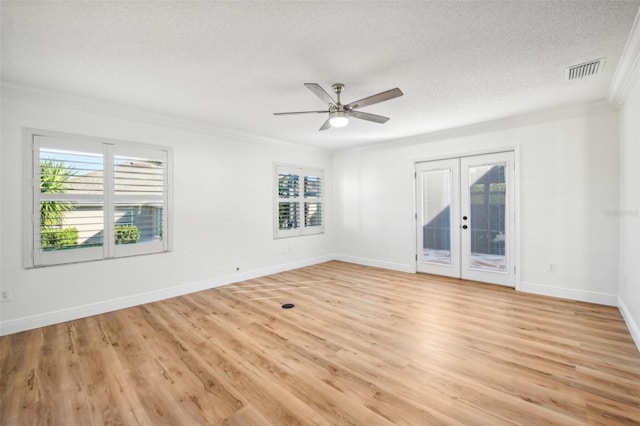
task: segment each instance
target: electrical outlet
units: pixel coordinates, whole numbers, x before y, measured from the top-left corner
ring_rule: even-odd
[[[12,289],[10,288],[0,289],[0,302],[12,301]]]
[[[557,265],[553,263],[549,263],[548,266],[548,271],[554,273],[557,271]]]

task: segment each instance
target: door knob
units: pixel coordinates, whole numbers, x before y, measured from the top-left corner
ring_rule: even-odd
[[[462,219],[466,221],[468,218],[467,216],[463,216],[463,218]]]
[[[466,224],[462,226],[463,229],[467,229],[468,227]]]

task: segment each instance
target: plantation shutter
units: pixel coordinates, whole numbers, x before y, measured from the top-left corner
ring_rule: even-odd
[[[322,177],[319,173],[307,172],[304,177],[304,233],[307,234],[320,232],[323,227],[322,208]]]
[[[117,256],[143,253],[166,250],[166,237],[167,195],[166,186],[167,152],[157,150],[116,146],[115,151],[113,168],[114,184],[114,206],[112,220],[114,236],[115,252]]]
[[[42,266],[160,252],[170,250],[169,226],[170,206],[170,149],[158,146],[114,141],[42,131],[31,131],[27,134],[30,140],[30,191],[32,195],[27,202],[33,218],[25,233],[29,243],[25,248],[25,267]]]
[[[320,233],[324,231],[324,226],[322,214],[322,171],[318,170],[307,169],[300,167],[281,165],[276,165],[275,170],[276,189],[275,204],[275,238],[281,238]]]
[[[35,265],[46,265],[103,258],[104,250],[104,148],[102,144],[82,142],[43,136],[33,136],[33,200],[33,260]]]

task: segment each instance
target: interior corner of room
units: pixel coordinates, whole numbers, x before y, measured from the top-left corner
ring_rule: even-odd
[[[502,290],[616,307],[638,351],[640,341],[640,1],[601,2],[503,2],[499,11],[489,2],[350,2],[337,4],[276,2],[164,2],[158,3],[2,2],[2,56],[0,182],[0,335],[4,336],[184,295],[335,261],[409,274],[433,274],[457,280],[499,284]],[[36,183],[41,169],[34,160],[34,136],[63,140],[67,147],[85,140],[94,144],[111,169],[89,170],[86,182],[111,178],[113,195],[104,199],[116,220],[101,231],[107,236],[95,257],[79,258],[46,253],[37,223],[40,203],[70,199],[68,193],[44,199]],[[130,212],[117,204],[141,209],[146,202],[151,229],[140,236],[158,249],[144,252],[120,242],[115,233]],[[156,171],[171,189],[164,198],[150,195],[145,181],[142,198],[117,195],[118,179],[130,173]],[[356,112],[357,100],[396,87],[404,94]],[[84,212],[102,211],[102,205],[86,192]],[[347,127],[331,127],[330,119],[350,116]],[[171,228],[158,226],[160,205]],[[330,103],[327,110],[316,95],[325,90]],[[274,112],[292,110],[306,114],[274,116]],[[45,254],[33,262],[33,249]]]

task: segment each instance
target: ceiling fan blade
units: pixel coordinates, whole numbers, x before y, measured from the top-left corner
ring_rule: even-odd
[[[289,112],[284,112],[272,113],[275,115],[286,115],[303,114],[322,113],[326,113],[330,112],[327,110],[323,110],[325,111],[309,111]]]
[[[346,108],[353,109],[359,108],[389,100],[403,95],[403,92],[399,88],[395,88],[362,99],[351,103],[345,106]]]
[[[382,124],[386,123],[389,119],[390,118],[374,114],[362,112],[360,111],[350,111],[348,116],[360,119],[378,123]]]
[[[319,130],[321,131],[329,129],[331,127],[330,125],[330,121],[328,118],[322,126],[321,126]]]
[[[304,85],[318,97],[327,105],[335,105],[336,101],[319,85],[315,83],[304,83]]]

